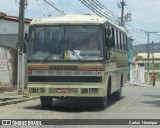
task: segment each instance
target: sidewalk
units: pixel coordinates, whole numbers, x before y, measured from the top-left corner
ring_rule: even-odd
[[[14,91],[8,91],[0,92],[0,106],[5,105],[14,104],[19,103],[30,100],[39,98],[37,97],[29,97],[26,95],[18,95],[17,90],[12,90]]]
[[[149,82],[141,83],[132,83],[128,82],[124,84],[126,85],[124,86],[131,86],[129,85],[136,86],[149,87],[153,87],[153,86],[152,82],[147,83]],[[160,89],[160,82],[158,81],[156,81],[155,86],[155,87],[159,87]]]

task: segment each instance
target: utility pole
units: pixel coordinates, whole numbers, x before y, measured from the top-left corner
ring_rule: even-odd
[[[152,40],[152,74],[154,74],[154,42]]]
[[[23,58],[23,54],[24,38],[24,16],[25,4],[25,0],[19,0],[19,26],[18,41],[18,73],[17,78],[18,76],[17,81],[17,90],[19,94],[20,92],[19,93],[21,87],[22,95],[24,94],[24,84],[25,86],[24,75],[25,75],[23,71],[24,71],[24,65]]]
[[[123,0],[119,3],[122,5],[118,5],[121,9],[121,23],[120,21],[121,26],[124,26],[124,6],[127,6],[126,2],[123,1],[125,0]]]
[[[149,52],[150,54],[149,49],[149,37],[150,33],[159,33],[157,32],[152,32],[146,31],[147,35],[147,40],[148,44],[147,48],[148,52],[147,56],[148,58],[148,84],[149,82]]]

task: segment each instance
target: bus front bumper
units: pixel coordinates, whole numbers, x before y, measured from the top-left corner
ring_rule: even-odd
[[[81,84],[73,83],[29,83],[28,86],[28,95],[31,96],[45,96],[62,97],[101,97],[105,96],[104,89],[104,85],[103,87],[102,83],[79,83]]]

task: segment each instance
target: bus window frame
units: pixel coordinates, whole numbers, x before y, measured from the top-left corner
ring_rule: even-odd
[[[104,43],[105,47],[104,45],[105,50],[105,54],[104,52],[106,60],[109,60],[110,58],[110,49],[111,51],[110,44],[110,39],[109,39],[112,34],[111,26],[109,25],[105,25],[104,30],[105,31],[104,34],[105,32],[104,36],[105,40]],[[111,33],[109,34],[111,35],[107,35],[107,32]],[[108,48],[107,46],[108,44]],[[108,41],[108,42],[107,43],[107,41]]]
[[[66,29],[66,27],[64,26],[80,26],[83,24],[70,25],[63,25],[59,24],[56,24],[52,25],[33,25],[29,26],[29,34],[28,43],[28,48],[32,46],[29,46],[32,44],[30,43],[29,42],[31,42],[31,32],[33,31],[31,31],[33,27],[43,27],[48,26],[46,27],[51,26],[60,26],[64,27],[64,31],[65,31],[67,30]],[[104,42],[103,50],[102,55],[103,53],[103,59],[99,60],[83,60],[84,63],[89,62],[104,62],[106,58],[105,55],[106,57],[105,48],[105,44]],[[76,60],[72,60],[72,61],[64,59],[64,58],[65,57],[63,53],[62,56],[63,59],[58,61],[56,60],[47,60],[47,62],[72,62],[70,63],[74,62],[78,62],[78,63],[82,61]],[[104,25],[99,25],[91,24],[89,25],[87,24],[82,26],[97,26],[101,27],[102,31],[102,34],[103,32]],[[63,41],[62,46],[63,44],[62,49],[65,50],[65,45],[68,40],[64,38],[61,40]],[[29,62],[40,62],[40,60],[29,60],[29,56],[26,57],[28,57],[27,60]],[[105,43],[105,38],[103,38],[103,36],[106,36],[103,34],[102,35],[102,46],[104,41]],[[67,33],[64,32],[64,35],[62,36],[66,37],[65,33],[66,34]],[[28,51],[28,53],[31,53],[31,51]]]

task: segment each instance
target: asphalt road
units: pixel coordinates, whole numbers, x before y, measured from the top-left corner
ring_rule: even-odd
[[[137,86],[124,86],[122,91],[122,99],[118,101],[112,100],[111,99],[108,103],[108,107],[104,109],[101,109],[97,108],[96,104],[88,101],[88,100],[84,101],[70,100],[55,100],[53,101],[53,105],[52,107],[48,109],[44,109],[41,107],[39,99],[37,99],[21,103],[3,106],[0,107],[0,118],[3,119],[136,119],[160,119],[160,87],[155,87],[149,86],[145,87]],[[89,126],[83,125],[83,127],[103,128],[113,127],[124,128],[124,127],[131,128],[137,128],[141,127],[145,128],[152,127],[159,128],[160,126],[160,125],[156,126],[136,125],[122,125],[118,126],[108,125],[107,126],[103,125],[97,126],[99,125]],[[76,127],[81,128],[82,126],[78,125],[74,126],[75,125],[69,126],[56,125],[51,127],[56,128],[63,128],[63,127],[67,128]],[[35,126],[38,127],[44,127],[42,126]],[[50,127],[52,126],[47,126]]]

